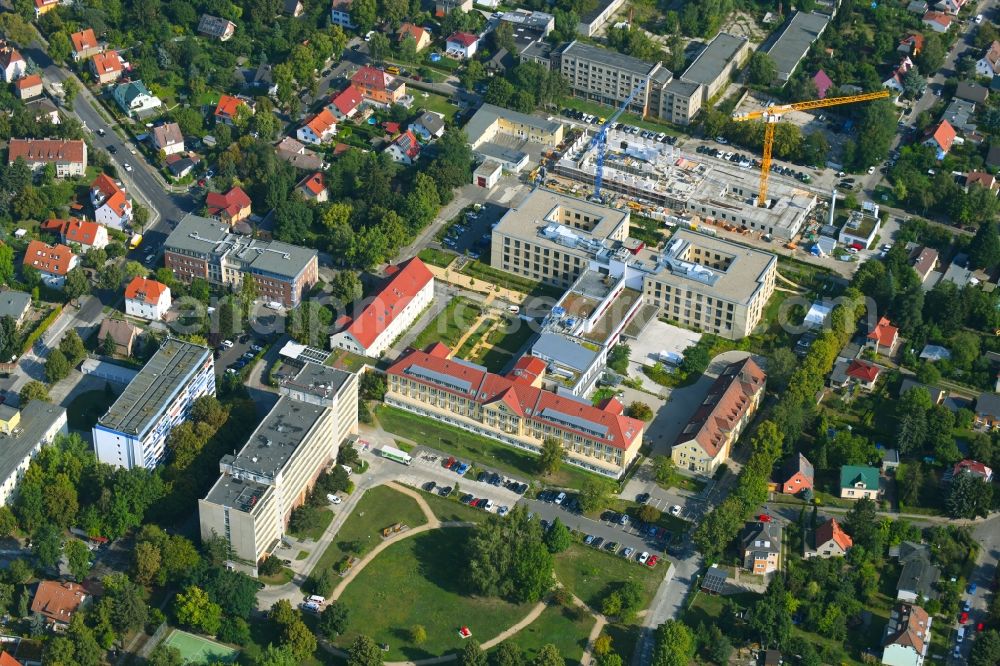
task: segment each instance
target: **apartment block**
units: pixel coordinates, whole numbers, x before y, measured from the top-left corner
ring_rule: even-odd
[[[36,456],[43,446],[50,444],[58,434],[68,433],[66,409],[58,406],[33,399],[18,409],[5,405],[0,405],[0,506],[5,506],[13,499],[19,482],[27,470],[32,459]]]
[[[126,469],[141,467],[152,469],[162,461],[166,453],[166,440],[170,431],[186,419],[192,405],[198,397],[215,394],[215,377],[213,355],[210,349],[168,337],[109,409],[97,422],[92,431],[96,455],[101,462]]]
[[[239,452],[222,458],[220,462],[221,476],[204,499],[199,500],[199,517],[202,540],[217,536],[225,538],[236,560],[255,565],[275,550],[285,532],[292,510],[303,503],[320,473],[336,460],[341,442],[358,431],[358,375],[307,361],[295,376],[281,382],[279,400],[259,425]]]
[[[260,300],[278,302],[289,308],[297,306],[303,295],[318,279],[318,251],[275,241],[263,241],[232,233],[227,224],[188,213],[178,224],[164,243],[164,259],[166,267],[172,269],[177,279],[188,282],[197,277],[205,279],[212,284],[238,288],[244,275],[252,275],[257,285]]]

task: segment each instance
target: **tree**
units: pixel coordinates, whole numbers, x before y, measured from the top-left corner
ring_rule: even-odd
[[[553,520],[549,529],[545,534],[544,539],[549,552],[555,554],[565,551],[572,544],[572,536],[569,530],[563,522],[557,517]]]
[[[747,69],[747,75],[749,82],[756,85],[769,86],[777,77],[777,67],[773,59],[767,54],[759,51],[755,51],[750,60]]]
[[[51,524],[44,524],[32,534],[32,551],[41,567],[46,568],[50,568],[54,567],[58,564],[61,553],[61,532],[57,527]]]
[[[282,642],[284,646],[288,647],[296,658],[301,662],[305,662],[316,651],[317,643],[315,636],[301,618],[297,616],[293,621],[284,627],[282,637]]]
[[[91,285],[89,280],[81,268],[77,267],[69,271],[66,276],[63,290],[65,295],[71,299],[76,299],[91,292]]]
[[[770,584],[763,598],[757,601],[749,610],[747,621],[748,627],[759,639],[762,645],[766,647],[781,647],[787,641],[791,631],[791,617],[786,600],[786,591],[783,577],[776,577]]]
[[[542,532],[538,522],[529,519],[526,509],[519,504],[504,518],[492,515],[484,522],[476,526],[466,546],[465,558],[466,566],[465,576],[469,585],[479,594],[504,597],[521,602],[539,600],[552,584],[553,560],[543,540]]]
[[[68,109],[72,110],[75,98],[79,92],[80,88],[75,79],[71,78],[66,78],[63,83],[63,100]]]
[[[50,353],[45,365],[45,371],[46,377],[50,383],[55,383],[68,376],[72,368],[62,351],[58,349],[54,349]]]
[[[646,403],[639,401],[633,401],[628,407],[626,411],[628,416],[644,421],[650,421],[653,417],[652,409]]]
[[[649,504],[646,504],[639,508],[637,514],[637,518],[641,521],[650,524],[658,522],[662,514],[657,508]]]
[[[321,613],[318,626],[320,631],[328,640],[332,640],[345,631],[349,623],[349,612],[347,608],[344,604],[335,601],[329,603]]]
[[[63,548],[63,552],[67,559],[69,569],[76,580],[82,582],[85,578],[91,569],[90,550],[86,543],[78,539],[72,539],[67,541]]]
[[[252,306],[259,296],[259,289],[255,280],[252,274],[247,273],[242,279],[239,297],[242,308],[242,314],[244,319],[248,318]]]
[[[541,454],[538,460],[538,465],[541,472],[547,475],[556,473],[559,469],[563,459],[564,453],[562,445],[560,441],[553,437],[547,437],[543,442]]]
[[[471,59],[468,63],[461,77],[462,84],[467,89],[471,91],[479,81],[483,80],[486,76],[486,72],[484,67],[480,61]]]
[[[369,43],[369,53],[373,62],[377,64],[382,64],[387,56],[391,54],[391,44],[388,37],[383,33],[377,32],[371,36]]]
[[[969,254],[970,268],[990,269],[1000,263],[1000,235],[998,231],[996,222],[992,220],[984,220],[977,230],[974,240],[969,246]]]
[[[185,662],[179,650],[174,647],[161,642],[154,649],[146,661],[147,666],[183,666]],[[258,664],[264,664],[264,661],[259,661]]]
[[[383,655],[382,651],[376,643],[369,637],[362,634],[357,637],[349,648],[348,653],[347,666],[381,666],[383,663]]]
[[[59,344],[59,348],[63,353],[71,365],[74,366],[82,361],[86,356],[86,351],[83,342],[75,330],[71,330],[64,335]]]
[[[52,60],[58,63],[64,63],[68,61],[71,56],[73,50],[68,35],[61,30],[49,36],[47,51]]]
[[[979,477],[970,473],[964,472],[954,477],[945,503],[949,516],[953,518],[962,518],[969,519],[988,516],[993,502],[993,489],[991,484],[987,483]]]
[[[363,290],[361,282],[358,276],[354,271],[339,271],[330,282],[331,294],[343,304],[348,304],[358,300],[362,297]]]
[[[133,568],[135,580],[142,585],[150,585],[157,577],[161,568],[161,553],[159,548],[150,542],[138,542],[133,552]]]
[[[218,604],[213,603],[205,592],[199,587],[192,585],[186,588],[184,592],[178,593],[175,600],[175,614],[179,624],[193,628],[209,635],[214,635],[220,629],[222,610]]]
[[[606,502],[611,492],[610,482],[603,478],[593,477],[588,477],[583,483],[580,490],[579,501],[580,507],[586,514],[600,509]]]
[[[475,639],[468,639],[463,648],[458,659],[459,666],[487,666],[487,656]]]
[[[532,666],[565,666],[565,660],[560,654],[558,649],[553,643],[544,644],[532,661]]]
[[[106,334],[100,345],[100,353],[109,357],[113,357],[117,352],[117,345],[114,339],[110,334]]]
[[[904,92],[910,99],[917,99],[922,96],[926,88],[926,78],[915,68],[911,68],[902,76],[902,84]]]
[[[4,538],[9,537],[15,533],[17,529],[17,521],[10,506],[5,505],[0,507],[0,538]]]
[[[39,400],[45,402],[49,401],[48,387],[43,383],[36,380],[32,380],[23,386],[19,394],[20,404],[25,404],[31,400]]]
[[[676,467],[671,457],[663,455],[653,457],[654,475],[658,484],[664,487],[672,487],[676,482]]]
[[[9,285],[13,281],[15,272],[13,261],[14,257],[13,250],[9,245],[4,244],[0,246],[0,283]],[[0,16],[8,16],[5,14]]]
[[[417,624],[410,629],[410,642],[419,646],[426,642],[427,638],[427,633],[426,629],[423,625]]]
[[[970,666],[992,666],[1000,662],[1000,632],[996,629],[989,629],[977,636],[970,654],[969,661]]]
[[[524,655],[519,646],[508,641],[503,641],[490,656],[490,666],[524,666],[525,659]]]

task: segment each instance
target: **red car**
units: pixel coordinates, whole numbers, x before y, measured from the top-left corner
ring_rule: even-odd
[[[648,567],[653,568],[657,564],[658,560],[658,556],[654,555],[648,559],[646,563]]]
[[[969,613],[964,611],[960,613],[959,623],[963,625],[967,623],[969,618]]]
[[[976,631],[981,633],[984,629],[984,623],[981,622],[976,625]]]
[[[450,457],[444,461],[443,465],[446,469],[450,469],[457,461],[454,457]]]

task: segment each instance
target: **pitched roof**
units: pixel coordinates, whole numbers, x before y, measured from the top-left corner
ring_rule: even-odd
[[[383,71],[371,66],[367,65],[358,70],[351,78],[352,84],[374,89],[381,90],[387,89],[394,79],[392,76]]]
[[[89,246],[94,243],[102,226],[99,223],[73,218],[66,220],[61,232],[65,242],[74,242],[83,245]]]
[[[168,290],[168,286],[155,280],[137,276],[127,285],[125,292],[125,298],[131,300],[142,300],[148,304],[156,306],[164,292]]]
[[[168,146],[184,142],[183,135],[177,123],[172,122],[157,126],[152,131],[155,143],[159,146]]]
[[[931,133],[930,135],[943,152],[948,152],[957,136],[957,133],[951,124],[946,120],[941,120]]]
[[[444,129],[444,120],[439,114],[429,111],[425,111],[414,123],[421,125],[429,132],[433,134],[436,134]]]
[[[516,411],[535,421],[555,426],[564,431],[576,433],[617,449],[627,450],[639,436],[644,426],[641,421],[605,410],[574,397],[558,395],[550,391],[533,387],[506,377],[489,373],[484,367],[458,359],[450,359],[423,351],[411,351],[393,364],[386,372],[483,404],[490,404],[501,401],[508,405],[516,399]]]
[[[206,206],[210,215],[217,215],[224,211],[231,216],[237,215],[241,211],[252,204],[248,195],[240,187],[236,186],[224,194],[215,192],[210,192],[206,197]]]
[[[63,623],[68,623],[72,615],[79,607],[86,598],[86,591],[81,585],[69,582],[40,581],[30,608],[33,613],[40,613],[51,620]]]
[[[764,387],[766,374],[750,357],[743,361],[730,364],[714,382],[705,400],[696,411],[675,441],[676,445],[695,440],[708,455],[714,457],[725,443],[727,436],[742,420],[749,409],[754,395]]]
[[[242,99],[227,95],[222,95],[217,105],[214,115],[217,117],[235,117],[239,106],[245,103]]]
[[[988,99],[989,91],[986,87],[973,83],[962,81],[956,86],[955,97],[976,103],[983,103]]]
[[[24,266],[30,266],[42,272],[55,275],[65,275],[69,272],[72,261],[75,256],[70,248],[64,244],[49,245],[37,240],[31,240],[25,252],[23,262]]]
[[[8,162],[13,163],[18,157],[22,157],[27,163],[38,162],[66,162],[79,163],[84,161],[85,145],[83,140],[45,139],[13,139],[9,140]]]
[[[119,71],[123,69],[122,63],[117,51],[110,50],[103,53],[99,53],[94,56],[92,60],[93,67],[99,76],[112,72]]]
[[[109,208],[119,217],[124,216],[130,207],[125,193],[119,190],[101,204]]]
[[[984,392],[977,397],[976,404],[976,413],[990,416],[995,419],[1000,418],[1000,394],[993,392]]]
[[[803,454],[798,453],[787,461],[783,467],[780,480],[783,484],[797,474],[801,474],[812,483],[814,482],[814,467]]]
[[[73,50],[78,53],[91,48],[96,48],[98,44],[95,34],[92,28],[89,28],[72,34],[71,39],[73,46]]]
[[[318,196],[326,189],[324,176],[322,172],[316,172],[308,176],[298,183],[297,187],[304,189],[311,193],[314,196]]]
[[[966,174],[966,185],[971,185],[975,184],[983,187],[987,189],[993,189],[996,185],[996,177],[986,172],[977,171],[973,171]]]
[[[883,316],[868,335],[867,339],[876,341],[880,346],[891,347],[897,339],[898,333],[898,328],[892,325],[889,319]]]
[[[925,278],[938,262],[939,254],[936,249],[929,247],[924,247],[915,260],[913,267],[922,278]]]
[[[414,297],[433,279],[433,275],[419,258],[414,257],[400,266],[386,285],[362,311],[353,318],[346,331],[365,348],[370,347],[378,337],[407,306]]]
[[[329,131],[336,128],[336,117],[325,107],[305,122],[305,125],[318,137],[322,137]]]
[[[23,61],[23,58],[19,52],[14,48],[8,45],[0,46],[0,66],[2,66],[5,70],[10,64]]]
[[[848,376],[862,381],[866,383],[870,383],[876,380],[880,373],[880,368],[875,365],[859,359],[855,359],[850,364],[846,372]]]
[[[408,130],[401,134],[393,141],[393,145],[398,146],[406,156],[412,159],[416,158],[420,152],[420,146],[412,130]]]
[[[465,32],[458,31],[449,36],[446,43],[455,43],[460,44],[463,48],[467,48],[478,41],[478,37],[476,35]]]
[[[109,197],[122,190],[110,176],[104,173],[100,173],[91,184],[91,188],[100,191],[104,197]]]
[[[782,528],[776,521],[768,521],[760,520],[747,523],[741,536],[741,542],[745,551],[751,552],[756,556],[766,557],[767,555],[781,552]]]
[[[20,661],[15,658],[8,652],[4,651],[5,652],[0,653],[0,666],[23,666]]]
[[[953,466],[953,475],[957,476],[962,473],[970,473],[985,478],[991,478],[993,473],[992,469],[981,462],[970,459],[964,459]]]
[[[925,641],[929,639],[931,619],[928,613],[919,606],[907,604],[901,604],[893,610],[891,619],[887,629],[885,645],[893,644],[908,647],[912,647],[917,654],[924,655]]]
[[[835,519],[831,518],[814,529],[814,541],[816,548],[831,541],[833,541],[845,551],[849,550],[853,544],[851,537],[843,530],[838,522]]]
[[[879,486],[879,470],[874,467],[851,465],[845,465],[841,467],[840,476],[840,488],[851,488],[856,487],[858,483],[862,484],[864,489],[871,490],[877,490]]]
[[[950,27],[952,21],[952,17],[946,13],[935,11],[928,11],[923,17],[923,22],[933,22],[945,27]]]
[[[103,340],[110,336],[117,345],[127,348],[129,348],[139,334],[139,329],[128,321],[122,319],[106,318],[102,321],[98,334],[98,340]]]
[[[233,31],[236,27],[234,23],[226,19],[208,14],[202,14],[197,28],[198,32],[211,36],[220,38]]]
[[[539,358],[525,354],[519,358],[512,369],[505,375],[513,381],[531,384],[540,376],[544,374],[547,366],[545,362]]]
[[[398,28],[398,36],[400,41],[403,41],[407,35],[411,35],[418,44],[422,37],[427,35],[427,31],[421,27],[409,22],[405,22]]]
[[[332,98],[331,103],[341,114],[346,115],[357,108],[362,103],[362,97],[358,90],[352,86],[347,86],[344,90]]]
[[[42,85],[42,78],[37,74],[30,74],[15,81],[14,85],[16,89],[21,90]]]
[[[833,82],[824,70],[820,69],[813,77],[813,81],[816,86],[819,97],[821,98],[825,97],[827,91],[833,86]]]

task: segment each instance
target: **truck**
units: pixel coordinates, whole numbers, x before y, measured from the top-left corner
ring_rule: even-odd
[[[412,457],[404,451],[388,446],[383,446],[380,451],[381,457],[398,462],[405,465],[410,465],[412,461]]]

